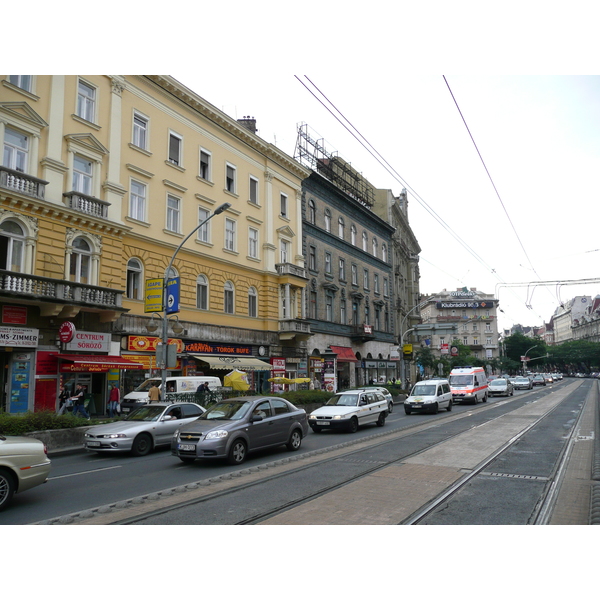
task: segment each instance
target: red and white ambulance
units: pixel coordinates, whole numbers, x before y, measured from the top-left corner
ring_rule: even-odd
[[[452,394],[453,403],[460,403],[467,402],[476,404],[480,401],[487,402],[488,394],[488,383],[486,373],[482,367],[463,366],[452,369],[449,378],[449,382]]]

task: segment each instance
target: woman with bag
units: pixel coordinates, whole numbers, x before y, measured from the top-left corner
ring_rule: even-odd
[[[113,384],[110,393],[108,407],[109,413],[109,417],[112,418],[117,415],[120,411],[120,392],[118,384]]]

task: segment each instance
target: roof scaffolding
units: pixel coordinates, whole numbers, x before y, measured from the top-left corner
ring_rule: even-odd
[[[342,159],[335,153],[330,153],[326,150],[323,139],[315,140],[309,135],[307,123],[299,125],[294,158],[304,165],[323,176],[343,191],[370,209],[375,202],[375,188],[347,162]]]

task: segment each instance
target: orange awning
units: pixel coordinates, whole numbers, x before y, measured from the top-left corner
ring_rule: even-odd
[[[81,368],[85,368],[96,369],[100,368],[109,369],[143,369],[145,365],[125,359],[119,356],[107,355],[72,355],[58,354],[57,358],[63,361],[76,365]]]
[[[359,362],[354,353],[352,348],[348,347],[334,346],[330,346],[332,351],[337,354],[337,358],[338,362]]]

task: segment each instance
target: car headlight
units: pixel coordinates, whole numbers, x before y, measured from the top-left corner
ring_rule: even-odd
[[[106,439],[125,438],[127,437],[125,434],[121,433],[119,434],[105,434],[103,437]]]
[[[216,439],[220,439],[224,438],[228,436],[228,431],[224,430],[216,430],[209,432],[206,436],[205,440]]]
[[[178,437],[180,430],[178,429],[173,433],[173,437],[176,438]]]
[[[317,418],[317,416],[315,415],[310,414],[308,418],[310,419],[314,419],[313,420]]]

